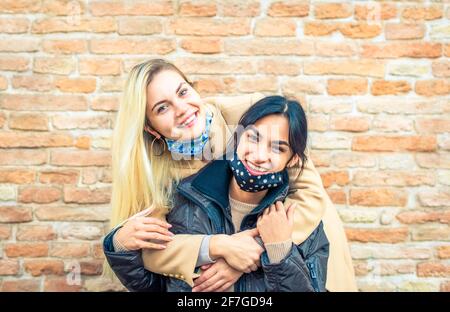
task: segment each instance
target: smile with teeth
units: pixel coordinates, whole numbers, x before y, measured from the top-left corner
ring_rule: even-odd
[[[181,124],[176,127],[180,128],[188,128],[194,125],[197,120],[198,112],[198,111],[194,113]]]
[[[253,171],[260,172],[264,173],[269,171],[268,169],[258,166],[254,165],[251,163],[247,161],[246,164],[250,170],[251,169]]]

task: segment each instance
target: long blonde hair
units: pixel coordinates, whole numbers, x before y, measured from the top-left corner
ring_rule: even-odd
[[[111,201],[112,209],[111,226],[114,226],[133,215],[147,208],[152,206],[158,209],[168,209],[171,195],[173,182],[178,182],[179,178],[176,174],[177,170],[172,169],[180,166],[179,161],[173,160],[169,151],[163,145],[163,140],[158,140],[152,135],[144,131],[144,126],[146,122],[147,88],[155,76],[162,71],[171,70],[178,73],[189,83],[185,75],[174,65],[162,59],[153,59],[135,66],[129,74],[118,113],[112,141],[112,197]]]

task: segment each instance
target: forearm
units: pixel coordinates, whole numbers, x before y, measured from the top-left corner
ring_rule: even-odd
[[[193,287],[193,279],[198,276],[194,273],[201,243],[205,235],[199,235],[177,234],[164,250],[156,250],[146,249],[142,250],[142,257],[144,265],[147,270],[167,276],[179,278]]]
[[[160,275],[147,271],[144,267],[142,260],[140,251],[115,251],[113,244],[113,240],[118,228],[115,228],[105,238],[103,244],[104,253],[107,261],[113,271],[124,286],[130,291],[138,292],[143,291],[157,291],[159,292],[164,290],[164,281]]]
[[[290,193],[285,201],[285,205],[295,203],[296,205],[294,216],[293,236],[292,236],[294,244],[299,244],[306,240],[318,225],[322,219],[326,209],[331,203],[329,198],[322,184],[321,178],[310,158],[306,163],[303,171],[301,175],[298,164],[288,170],[290,183]]]

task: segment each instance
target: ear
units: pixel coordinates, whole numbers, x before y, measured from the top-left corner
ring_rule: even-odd
[[[290,168],[298,164],[299,164],[300,160],[299,156],[296,154],[294,154],[289,162],[288,161],[287,167]]]
[[[161,137],[161,135],[156,131],[152,129],[149,125],[145,124],[144,127],[144,131],[148,132],[149,133],[155,137],[157,138],[155,139],[160,139]]]

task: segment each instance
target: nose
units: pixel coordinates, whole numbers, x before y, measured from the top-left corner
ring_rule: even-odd
[[[260,165],[270,163],[270,154],[266,147],[267,146],[261,145],[263,144],[258,144],[258,147],[255,154],[254,153],[254,157],[253,162],[254,160],[255,164]]]
[[[173,103],[175,110],[176,117],[178,118],[182,116],[187,112],[189,108],[189,104],[183,99],[176,99]]]

